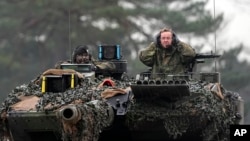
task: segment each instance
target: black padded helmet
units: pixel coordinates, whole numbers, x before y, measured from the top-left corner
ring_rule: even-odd
[[[76,56],[79,55],[86,53],[89,54],[90,57],[89,59],[91,59],[91,55],[89,53],[88,48],[86,45],[79,45],[74,49],[73,53],[72,57],[73,55],[73,63],[76,63]]]

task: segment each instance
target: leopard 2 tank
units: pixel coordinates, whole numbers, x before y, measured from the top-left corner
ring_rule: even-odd
[[[0,139],[4,141],[12,140],[15,141],[37,141],[42,140],[65,141],[94,141],[117,140],[131,141],[182,140],[229,140],[229,126],[233,124],[243,124],[244,111],[243,101],[238,93],[229,91],[222,86],[220,79],[220,73],[216,72],[208,73],[199,73],[196,77],[193,70],[194,66],[203,59],[218,57],[217,55],[206,55],[198,54],[192,64],[190,64],[190,72],[182,75],[175,75],[159,74],[161,78],[153,78],[150,73],[141,73],[133,77],[127,76],[127,61],[122,58],[121,49],[120,45],[99,45],[98,60],[115,63],[116,69],[112,71],[108,71],[94,70],[91,64],[62,64],[60,69],[50,69],[46,71],[36,79],[27,84],[17,86],[7,97],[4,101],[0,109],[1,113],[0,128]]]

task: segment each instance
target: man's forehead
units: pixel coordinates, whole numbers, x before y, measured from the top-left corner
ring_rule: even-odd
[[[90,54],[86,53],[80,53],[82,54],[78,54],[78,56],[88,56]]]
[[[162,31],[161,36],[172,36],[172,33],[169,31],[165,31],[167,32],[163,32]]]

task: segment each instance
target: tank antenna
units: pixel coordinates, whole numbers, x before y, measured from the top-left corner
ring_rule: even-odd
[[[72,52],[71,54],[72,50],[71,41],[70,35],[71,31],[71,16],[70,9],[68,9],[68,14],[69,18],[68,25],[69,25],[68,30],[69,33],[68,34],[69,45],[70,51],[69,50],[70,56],[70,60],[72,63],[73,58],[72,57]]]
[[[214,35],[214,45],[215,55],[217,51],[216,42],[217,42],[216,39],[217,39],[216,36],[216,30],[215,28]],[[215,0],[213,0],[213,14],[214,20],[214,22],[216,17],[215,16]],[[217,71],[217,67],[216,58],[215,59],[215,73]]]

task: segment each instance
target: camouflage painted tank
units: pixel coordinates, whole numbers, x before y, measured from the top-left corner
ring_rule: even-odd
[[[99,46],[99,52],[98,57],[100,61],[110,61],[116,65],[116,70],[112,71],[93,71],[91,64],[62,64],[60,69],[50,69],[46,71],[34,81],[17,87],[10,93],[3,103],[1,108],[0,135],[0,141],[34,141],[45,140],[62,141],[94,141],[119,140],[130,141],[161,140],[229,140],[229,126],[232,124],[243,124],[243,102],[239,94],[227,90],[221,85],[220,80],[219,73],[200,73],[198,76],[193,73],[188,73],[184,75],[173,75],[159,74],[161,79],[154,79],[147,73],[138,74],[135,78],[126,76],[126,71],[127,61],[122,59],[121,50],[120,46],[116,45],[114,46]],[[198,59],[216,57],[213,55],[197,55]],[[199,60],[194,60],[191,70],[193,66]]]

